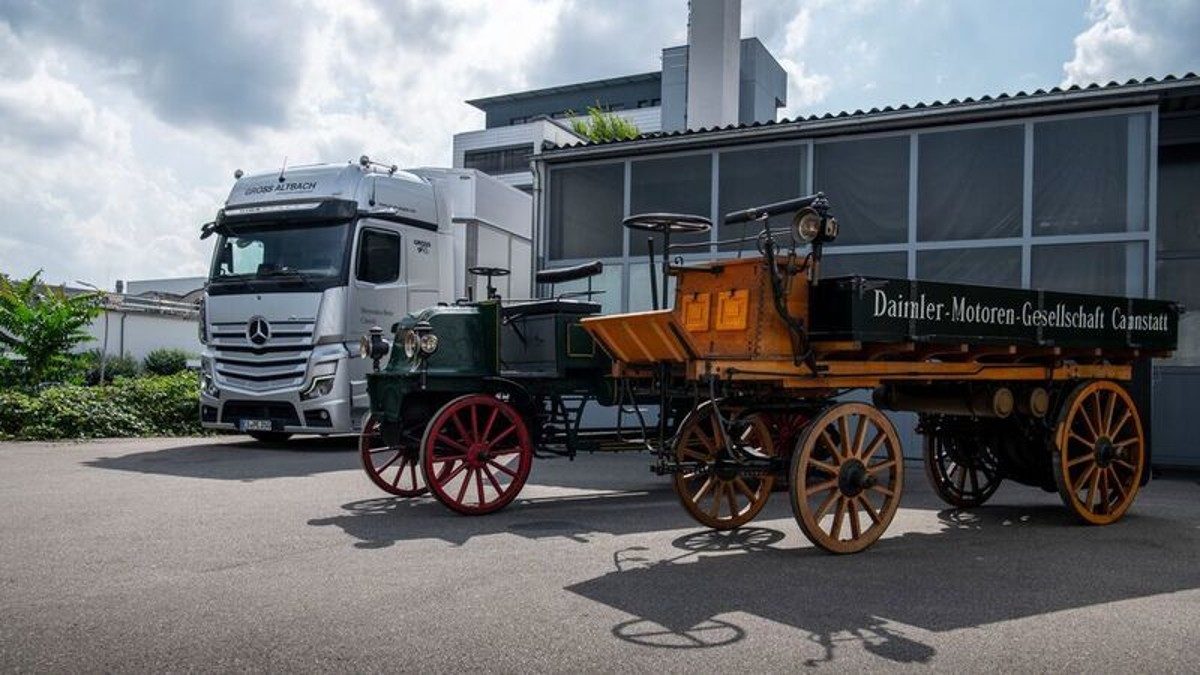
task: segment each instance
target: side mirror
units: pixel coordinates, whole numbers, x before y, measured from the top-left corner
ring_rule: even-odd
[[[217,225],[215,221],[211,221],[201,226],[201,230],[200,239],[203,240],[211,236],[217,229]]]

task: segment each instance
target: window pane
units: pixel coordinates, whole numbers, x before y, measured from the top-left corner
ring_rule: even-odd
[[[1038,123],[1034,127],[1033,235],[1047,235],[1139,231],[1146,230],[1148,166],[1148,117],[1143,114],[1134,115],[1077,119]]]
[[[719,153],[719,197],[718,210],[719,218],[732,211],[803,196],[805,191],[806,146],[777,146],[775,147]],[[750,238],[743,250],[754,251],[754,241],[760,227],[756,222],[729,226],[718,224],[718,239],[735,239],[745,235]],[[771,218],[771,227],[785,229],[791,221],[791,214],[782,214]],[[738,245],[721,245],[722,251],[737,251]]]
[[[1021,125],[924,134],[919,136],[918,169],[918,239],[922,241],[991,238],[1020,236],[1022,228],[1022,195],[1024,144],[1024,130]]]
[[[498,174],[529,171],[529,162],[532,152],[532,148],[529,144],[502,148],[492,148],[485,150],[473,150],[464,152],[464,168],[475,169],[491,174]]]
[[[1160,146],[1158,158],[1158,197],[1157,220],[1158,251],[1193,251],[1200,255],[1200,199],[1196,199],[1200,182],[1200,144]]]
[[[362,234],[358,265],[358,279],[370,283],[388,283],[398,279],[400,262],[400,239],[398,235],[374,230],[364,230]]]
[[[706,218],[711,218],[711,197],[712,187],[711,154],[640,161],[633,162],[631,172],[631,197],[630,214],[658,212],[701,215]],[[654,237],[656,252],[661,253],[662,236],[636,230],[631,230],[631,253],[644,255],[647,250],[646,240],[648,236]],[[671,235],[672,243],[700,242],[709,240],[711,234],[707,232],[689,235]],[[685,251],[689,253],[703,252],[693,248]]]
[[[627,311],[633,312],[653,309],[650,284],[651,277],[649,264],[630,264],[630,277],[629,306]],[[665,297],[662,290],[661,266],[657,265],[653,268],[654,282],[658,288],[659,308],[664,307],[664,296],[666,300],[665,306],[672,306],[676,279],[672,276],[668,278],[668,291]]]
[[[902,252],[890,252],[888,253],[839,254],[824,256],[822,261],[821,276],[827,278],[836,276],[853,275],[907,279],[907,254]]]
[[[605,263],[602,273],[591,277],[591,287],[593,291],[603,291],[593,296],[590,301],[601,304],[603,314],[619,313],[621,309],[621,278],[622,266]],[[553,292],[557,297],[567,293],[588,291],[588,278],[553,285]],[[583,301],[589,300],[586,296],[574,296],[574,298]],[[548,284],[543,293],[550,293],[550,288]]]
[[[826,193],[841,227],[836,245],[894,243],[907,241],[909,170],[909,136],[818,144],[815,148],[814,163],[814,190]]]
[[[623,215],[624,168],[622,164],[601,165],[551,170],[550,174],[551,192],[550,217],[548,225],[549,253],[551,259],[605,257],[613,257],[622,255],[623,228],[620,223]]]
[[[920,251],[917,254],[917,278],[923,280],[996,286],[1021,287],[1021,247],[1001,247]]]
[[[1124,296],[1140,296],[1144,294],[1146,246],[1143,242],[1113,243],[1036,246],[1032,249],[1032,287],[1036,289]]]
[[[1159,259],[1156,264],[1157,272],[1156,294],[1159,299],[1176,301],[1181,303],[1192,312],[1200,310],[1200,257],[1189,259]]]

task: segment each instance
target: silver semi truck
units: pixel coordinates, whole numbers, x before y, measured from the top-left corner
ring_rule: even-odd
[[[466,297],[483,297],[488,280],[467,273],[472,266],[510,269],[511,275],[489,279],[496,292],[506,297],[529,298],[532,278],[531,201],[528,195],[475,170],[421,168],[405,171],[376,164],[364,156],[356,164],[307,166],[254,174],[235,173],[236,183],[215,220],[203,226],[201,237],[217,236],[200,319],[202,375],[200,413],[204,428],[244,432],[259,440],[280,441],[293,434],[334,434],[359,432],[368,407],[365,378],[370,363],[357,357],[358,339],[372,326],[388,327],[413,310]]]

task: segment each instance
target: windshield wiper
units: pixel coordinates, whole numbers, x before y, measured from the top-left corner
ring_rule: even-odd
[[[262,279],[280,277],[285,277],[299,281],[312,291],[320,291],[313,282],[311,277],[305,273],[298,270],[287,268],[275,269],[257,274],[257,278]]]

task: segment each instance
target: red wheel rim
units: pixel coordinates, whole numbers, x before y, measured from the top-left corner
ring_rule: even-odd
[[[365,472],[374,484],[387,493],[403,497],[417,497],[429,491],[418,469],[419,458],[418,449],[387,445],[383,438],[378,420],[375,416],[371,416],[364,425],[359,444],[361,462]]]
[[[531,468],[532,446],[527,426],[518,411],[509,404],[489,395],[477,394],[460,397],[443,406],[427,427],[422,443],[421,461],[423,473],[432,492],[444,505],[460,513],[474,515],[490,513],[502,508],[514,499],[524,485]]]

